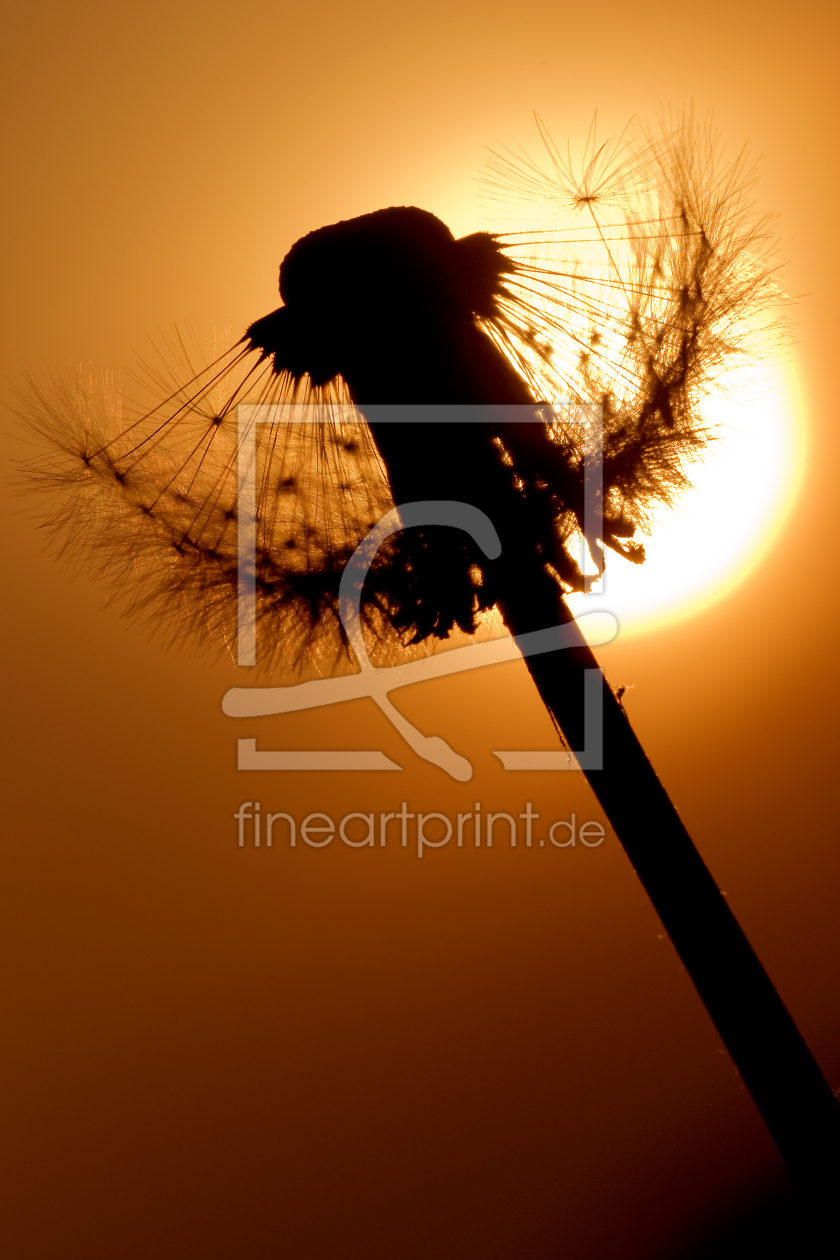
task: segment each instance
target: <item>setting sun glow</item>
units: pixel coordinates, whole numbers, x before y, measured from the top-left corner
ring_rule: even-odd
[[[717,434],[700,461],[686,469],[693,487],[680,496],[673,509],[659,508],[645,542],[646,560],[637,566],[609,552],[604,580],[588,595],[573,595],[568,601],[577,615],[592,611],[607,611],[616,615],[622,633],[636,632],[689,616],[722,597],[742,580],[770,547],[793,504],[800,481],[804,455],[804,442],[793,373],[788,369],[741,371],[727,394],[710,398],[703,412]]]

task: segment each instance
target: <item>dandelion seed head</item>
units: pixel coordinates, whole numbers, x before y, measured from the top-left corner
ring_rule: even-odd
[[[315,230],[292,246],[280,267],[281,308],[254,322],[232,348],[227,334],[204,347],[193,334],[177,332],[143,359],[131,379],[138,396],[132,400],[112,376],[78,372],[68,380],[32,386],[20,410],[45,453],[27,463],[26,479],[49,500],[49,522],[58,554],[100,574],[121,596],[127,614],[169,626],[169,636],[234,645],[237,631],[238,405],[246,401],[277,409],[284,419],[260,425],[256,440],[256,624],[261,664],[326,671],[347,651],[338,611],[338,587],[344,567],[361,539],[409,484],[422,492],[408,497],[457,497],[466,472],[485,479],[494,496],[528,515],[532,551],[562,591],[586,590],[593,579],[578,563],[584,543],[600,572],[606,548],[640,564],[645,550],[638,540],[656,503],[671,502],[688,483],[687,467],[713,436],[702,418],[702,403],[727,365],[756,350],[755,326],[766,336],[779,295],[773,278],[770,221],[753,210],[754,172],[742,156],[724,162],[714,130],[688,116],[654,130],[637,126],[602,144],[592,129],[580,162],[561,152],[538,119],[543,160],[506,151],[489,159],[484,187],[496,202],[514,196],[544,207],[547,225],[527,234],[478,232],[458,240],[436,216],[414,207],[393,207]],[[379,550],[362,596],[362,616],[372,651],[386,653],[460,630],[473,634],[498,597],[493,571],[455,532],[428,529],[394,537]],[[487,376],[469,381],[470,396],[542,406],[540,424],[462,435],[425,433],[408,452],[366,422],[358,406],[403,399],[456,402],[468,359],[483,363]],[[587,456],[593,441],[586,415],[594,403],[602,412],[603,518],[597,538],[586,535]],[[325,424],[305,424],[295,411],[314,401],[328,411]]]

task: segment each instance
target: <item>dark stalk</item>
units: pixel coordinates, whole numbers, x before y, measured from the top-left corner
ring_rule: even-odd
[[[530,675],[569,749],[583,749],[586,743],[584,689],[585,671],[598,671],[603,728],[602,769],[582,769],[651,901],[800,1190],[817,1201],[835,1201],[840,1183],[840,1107],[799,1031],[699,853],[580,630],[576,647],[556,653],[526,658]],[[499,527],[504,545],[495,576],[498,606],[508,631],[515,636],[553,624],[575,625],[573,615],[543,568],[529,562],[531,552],[516,547],[516,527]],[[385,426],[371,425],[380,448],[390,449],[387,464],[396,502],[401,502],[400,483],[407,480],[406,493],[415,494],[417,440],[399,425],[383,439]],[[425,477],[424,498],[451,496],[450,478]],[[403,479],[394,447],[400,444],[413,471]],[[468,477],[460,496],[487,506],[484,494],[470,493]],[[432,385],[427,376],[423,393]],[[402,397],[413,402],[407,389]]]
[[[810,1197],[835,1199],[840,1180],[840,1108],[811,1053],[699,853],[580,631],[577,646],[560,652],[526,658],[531,678],[570,749],[583,749],[585,744],[584,672],[598,670],[603,727],[603,768],[582,770],[634,868],[779,1149],[797,1186]],[[543,568],[528,562],[531,553],[516,546],[516,528],[498,528],[504,544],[497,570],[498,606],[508,630],[515,636],[553,624],[575,624],[573,615]],[[402,443],[405,457],[414,466],[418,441],[398,427],[383,440],[384,427],[373,422],[374,437],[389,450],[388,469],[397,503],[402,480],[408,481],[406,493],[414,493],[415,472],[403,479],[393,447]],[[450,497],[449,478],[424,478],[426,498]],[[485,496],[469,492],[467,480],[460,493],[468,501]],[[424,395],[432,384],[426,377]]]

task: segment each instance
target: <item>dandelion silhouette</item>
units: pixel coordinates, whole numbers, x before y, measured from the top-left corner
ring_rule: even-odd
[[[597,676],[603,728],[603,763],[585,772],[797,1182],[824,1200],[835,1195],[840,1162],[840,1113],[831,1091],[689,837],[567,607],[564,594],[586,590],[609,550],[640,564],[645,554],[638,540],[657,501],[669,503],[687,482],[685,464],[710,440],[699,407],[732,357],[753,352],[749,331],[775,300],[768,220],[755,216],[749,194],[755,172],[742,159],[723,164],[712,132],[691,121],[599,148],[593,132],[579,173],[542,130],[548,168],[522,154],[493,155],[483,181],[489,197],[532,199],[555,218],[542,230],[455,238],[437,217],[414,207],[392,207],[316,230],[293,245],[279,269],[282,307],[251,325],[242,341],[199,372],[184,338],[143,368],[145,383],[165,401],[121,413],[118,394],[100,381],[32,389],[24,411],[53,454],[30,463],[29,478],[58,496],[49,521],[64,551],[95,565],[126,596],[131,613],[168,617],[173,633],[236,639],[238,403],[284,404],[283,418],[259,426],[256,472],[255,618],[263,664],[305,660],[327,673],[350,651],[338,608],[341,577],[361,541],[394,505],[453,500],[489,517],[502,545],[490,556],[463,532],[439,524],[406,529],[382,541],[359,592],[364,640],[380,656],[459,631],[471,634],[495,609],[516,638],[559,624],[571,648],[527,657],[528,669],[560,734],[570,749],[585,744],[585,677]],[[423,424],[430,408],[469,408],[471,423]],[[594,405],[604,419],[596,460],[585,416]],[[294,410],[315,401],[330,423],[309,425]]]

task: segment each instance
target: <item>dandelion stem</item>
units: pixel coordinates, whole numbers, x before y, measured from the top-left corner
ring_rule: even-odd
[[[836,1202],[840,1176],[840,1107],[790,1015],[700,855],[605,678],[601,675],[603,718],[603,769],[583,771],[610,821],[800,1190],[818,1200]],[[527,665],[541,696],[572,747],[581,747],[583,725],[581,672],[598,666],[581,633],[576,650],[528,659]],[[561,600],[561,611],[571,621],[572,615]]]
[[[700,855],[579,629],[575,648],[527,658],[527,666],[542,699],[569,747],[582,748],[585,742],[584,681],[586,671],[598,670],[603,718],[603,768],[583,770],[755,1102],[798,1188],[819,1203],[834,1202],[840,1182],[840,1107],[787,1010]],[[504,545],[495,576],[499,592],[498,605],[510,634],[517,636],[553,624],[574,625],[573,615],[546,573],[517,542],[519,522],[502,519],[497,509],[494,519]],[[395,495],[399,495],[406,475],[395,452],[393,436],[386,461]],[[406,456],[416,472],[416,442],[405,441]],[[476,489],[464,481],[464,498],[475,502]],[[437,497],[437,490],[426,481],[428,497]],[[423,392],[428,397],[428,377]]]

